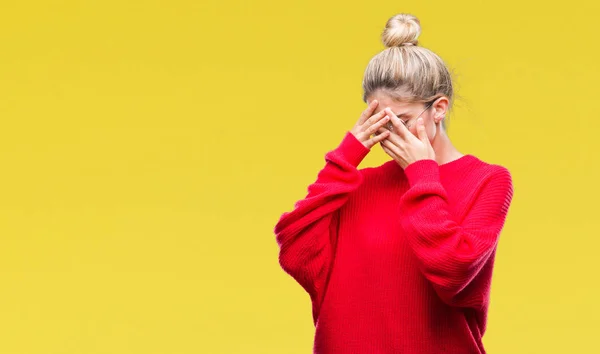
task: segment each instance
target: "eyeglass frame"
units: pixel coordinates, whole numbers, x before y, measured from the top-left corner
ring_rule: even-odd
[[[425,112],[433,106],[435,102],[439,99],[439,98],[440,97],[436,98],[426,105],[426,108],[414,119],[417,119]],[[390,120],[390,122],[388,122],[386,126],[387,126],[388,130],[393,131],[393,125]],[[402,119],[401,121],[405,127],[410,128],[410,124],[409,126],[406,121],[405,123]]]

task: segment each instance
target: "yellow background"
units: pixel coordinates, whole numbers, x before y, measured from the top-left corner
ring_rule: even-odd
[[[157,0],[153,1],[2,1],[0,9],[0,354],[182,353],[310,353],[313,334],[309,297],[279,267],[272,229],[281,213],[291,209],[324,164],[323,155],[336,146],[364,109],[360,87],[364,66],[382,48],[379,36],[387,18],[399,12],[411,12],[422,20],[421,44],[439,53],[454,71],[459,98],[451,117],[450,136],[461,150],[511,169],[516,193],[498,251],[488,332],[484,338],[489,353],[600,353],[596,336],[599,330],[598,239],[599,118],[597,100],[600,77],[597,26],[598,2],[576,0],[564,6],[550,6],[548,2],[414,1],[410,2]],[[361,167],[379,165],[388,157],[377,147]]]

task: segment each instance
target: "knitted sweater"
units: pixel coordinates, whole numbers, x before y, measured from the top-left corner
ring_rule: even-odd
[[[326,163],[304,199],[296,202],[293,210],[282,215],[275,227],[276,239],[280,247],[279,260],[282,268],[296,280],[310,296],[315,327],[314,353],[333,354],[394,353],[485,353],[482,341],[486,326],[493,266],[499,235],[503,227],[513,194],[511,174],[504,167],[488,164],[469,154],[440,166],[433,160],[420,160],[403,169],[393,160],[378,167],[361,169],[357,167],[370,151],[348,132],[339,146],[325,155]]]

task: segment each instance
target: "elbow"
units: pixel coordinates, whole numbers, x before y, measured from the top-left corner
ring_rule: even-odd
[[[434,289],[440,300],[448,306],[466,308],[480,309],[486,305],[489,294],[491,282],[491,267],[486,267],[477,271],[458,274],[447,274],[443,277],[430,278]]]
[[[470,267],[465,264],[455,264],[454,267],[435,268],[425,272],[425,275],[433,287],[440,300],[448,306],[458,307],[462,307],[471,301],[472,297],[470,296],[479,285],[478,276],[480,271],[479,267]]]
[[[311,296],[311,297],[315,294],[314,289],[314,276],[304,262],[303,262],[295,257],[291,257],[284,253],[280,253],[279,259],[279,263],[282,269],[307,291]]]
[[[462,307],[463,300],[461,301],[462,296],[462,292],[457,288],[450,288],[438,286],[434,286],[435,291],[441,301],[445,304],[449,306],[456,307]]]
[[[302,255],[301,251],[293,247],[288,247],[284,244],[281,248],[279,253],[278,260],[280,266],[287,274],[291,275],[294,279],[300,280],[305,277],[305,274],[307,270],[305,258]]]
[[[452,307],[463,308],[470,308],[478,310],[484,308],[487,302],[489,292],[483,289],[472,291],[465,289],[461,291],[457,291],[454,289],[442,289],[436,287],[436,292],[440,300],[445,304]]]
[[[288,255],[282,251],[280,251],[278,259],[280,267],[287,273],[291,275],[295,274],[298,272],[299,268],[297,264],[299,262],[295,261],[292,261]]]

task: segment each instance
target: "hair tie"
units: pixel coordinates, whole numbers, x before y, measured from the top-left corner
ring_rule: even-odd
[[[404,43],[403,43],[399,46],[412,46],[415,44],[408,42]]]

